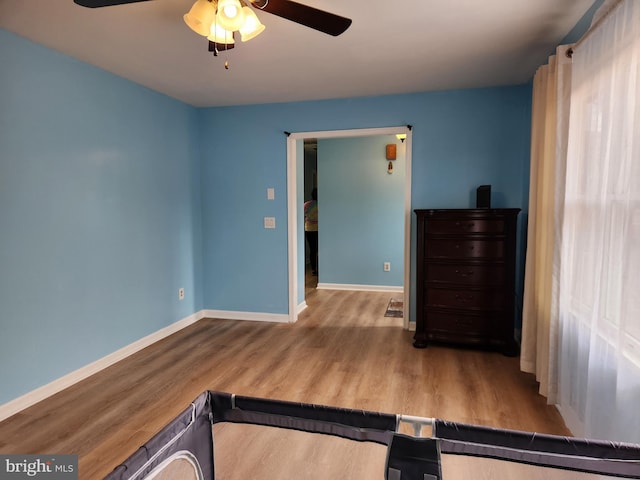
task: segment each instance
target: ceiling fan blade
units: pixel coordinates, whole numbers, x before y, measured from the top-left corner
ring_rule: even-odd
[[[351,24],[353,20],[308,6],[289,0],[251,0],[252,5],[256,8],[275,15],[333,36],[337,36],[343,33]]]
[[[93,8],[111,6],[126,4],[144,1],[149,1],[147,0],[74,0],[75,3],[79,5],[84,7]]]

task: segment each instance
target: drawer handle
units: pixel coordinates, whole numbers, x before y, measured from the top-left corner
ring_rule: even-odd
[[[465,272],[458,270],[456,270],[455,273],[462,277],[474,276],[474,272],[473,270],[469,270]]]
[[[469,296],[465,298],[465,297],[459,294],[456,294],[455,297],[456,300],[460,300],[463,303],[465,303],[473,301],[474,299],[473,295],[469,295]]]
[[[455,225],[459,227],[462,226],[463,228],[472,229],[475,225],[474,221],[469,223],[463,224],[460,222],[456,222],[456,224]]]

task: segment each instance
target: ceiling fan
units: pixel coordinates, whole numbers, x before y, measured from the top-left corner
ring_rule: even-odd
[[[333,36],[337,36],[343,33],[351,24],[353,20],[321,10],[289,0],[247,0],[255,8],[308,27]],[[112,6],[140,2],[149,0],[74,0],[75,3],[82,6],[92,8]]]

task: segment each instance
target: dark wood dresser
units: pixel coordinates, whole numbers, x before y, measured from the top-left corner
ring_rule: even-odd
[[[482,346],[500,350],[506,355],[517,355],[519,348],[514,338],[516,233],[518,209],[489,209],[425,209],[415,210],[417,217],[417,244],[416,331],[413,344],[417,348],[425,348],[431,341]]]

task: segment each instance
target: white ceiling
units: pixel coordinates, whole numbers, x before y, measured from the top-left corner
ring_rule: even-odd
[[[261,35],[216,58],[207,51],[208,41],[188,28],[182,18],[194,0],[156,0],[126,5],[93,9],[80,7],[71,0],[0,0],[0,27],[44,45],[195,106],[217,106],[340,98],[518,84],[525,83],[592,4],[594,0],[406,0],[402,2],[385,0],[297,0],[302,3],[353,19],[353,25],[340,37],[333,37],[264,12],[257,13],[267,30]],[[224,68],[225,58],[230,63],[229,71]]]

